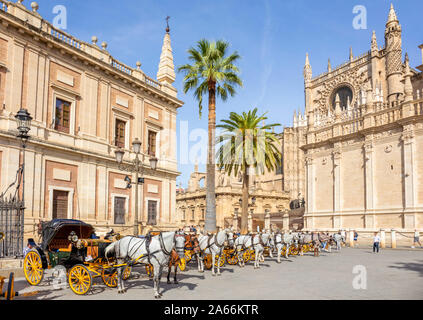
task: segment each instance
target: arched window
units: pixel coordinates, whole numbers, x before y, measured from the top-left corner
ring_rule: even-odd
[[[347,109],[347,105],[349,102],[350,106],[352,101],[353,96],[353,92],[349,86],[344,85],[336,89],[332,96],[332,108],[335,109],[335,104],[336,96],[339,95],[341,109],[343,110]]]

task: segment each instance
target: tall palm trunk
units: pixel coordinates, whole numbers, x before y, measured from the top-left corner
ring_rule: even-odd
[[[249,191],[248,186],[249,188],[249,181],[248,168],[247,166],[243,174],[242,196],[242,204],[241,225],[241,234],[247,234],[248,232],[248,207]]]
[[[215,107],[216,87],[216,83],[212,81],[209,81],[208,92],[209,90],[208,115],[208,150],[207,173],[206,207],[206,212],[205,227],[206,231],[212,232],[216,232],[216,215],[215,182],[215,138],[216,118]]]

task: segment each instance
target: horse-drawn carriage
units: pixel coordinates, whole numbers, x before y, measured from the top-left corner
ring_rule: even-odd
[[[94,233],[94,229],[91,225],[78,220],[66,219],[55,219],[42,225],[42,240],[41,245],[37,246],[26,254],[23,265],[25,277],[28,283],[35,286],[40,284],[44,276],[44,270],[54,268],[58,266],[64,267],[70,288],[75,293],[79,295],[86,294],[90,289],[93,283],[93,279],[100,277],[107,286],[112,287],[117,287],[117,278],[116,267],[111,262],[106,260],[104,254],[106,247],[113,241],[91,238]],[[131,271],[129,266],[127,266],[124,273],[124,278],[129,277]]]

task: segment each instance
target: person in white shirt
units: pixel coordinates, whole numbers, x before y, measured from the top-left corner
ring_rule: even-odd
[[[421,248],[422,246],[419,240],[419,238],[420,232],[415,229],[414,235],[414,239],[413,246],[414,248],[417,242]]]
[[[379,248],[380,238],[377,232],[374,233],[373,250],[373,254],[376,250],[378,254],[379,251]]]

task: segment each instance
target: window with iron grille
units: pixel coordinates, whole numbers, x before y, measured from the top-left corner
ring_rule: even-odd
[[[71,102],[66,101],[59,98],[56,98],[55,117],[55,130],[66,133],[70,133],[70,116]]]
[[[125,146],[125,132],[126,122],[122,120],[118,119],[116,119],[115,126],[115,146],[119,147],[120,148],[124,148]]]
[[[157,201],[148,200],[148,220],[147,224],[150,225],[156,225],[157,223],[156,218],[157,220]]]
[[[126,210],[125,206],[126,202],[126,198],[124,197],[115,197],[114,200],[114,223],[117,224],[125,224],[125,214]]]
[[[55,219],[67,219],[68,217],[68,191],[54,190],[53,189],[52,210],[52,218]]]
[[[153,131],[148,131],[148,154],[151,156],[155,156],[156,154],[156,139],[157,133]]]

